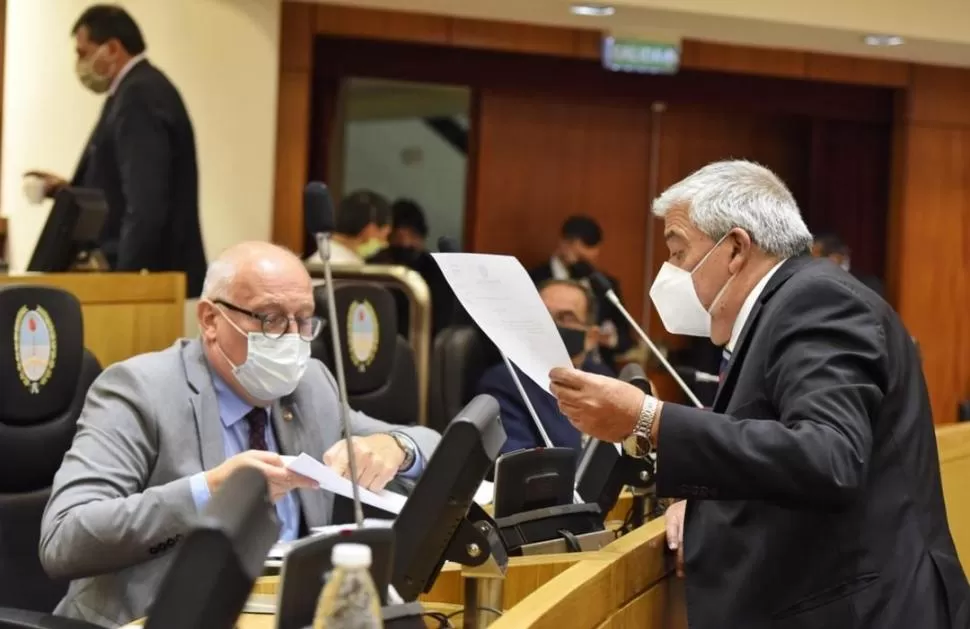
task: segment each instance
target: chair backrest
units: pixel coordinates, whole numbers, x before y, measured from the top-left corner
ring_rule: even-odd
[[[100,371],[99,363],[84,347],[81,309],[78,300],[68,292],[55,288],[24,285],[0,287],[0,604],[38,611],[51,611],[66,590],[66,583],[49,581],[40,564],[38,554],[39,528],[54,475],[71,444],[87,390]]]
[[[475,325],[455,325],[441,331],[435,339],[432,355],[430,388],[429,427],[442,432],[448,424],[475,396],[477,384],[485,370],[501,360],[501,355],[492,342]]]
[[[336,315],[350,407],[382,420],[399,425],[415,424],[419,416],[419,386],[413,350],[405,338],[398,333],[397,307],[392,293],[381,286],[358,281],[336,281],[335,286]],[[336,376],[333,357],[332,334],[328,324],[312,345],[312,356],[324,362]],[[315,288],[316,313],[327,319],[327,296],[324,286]]]

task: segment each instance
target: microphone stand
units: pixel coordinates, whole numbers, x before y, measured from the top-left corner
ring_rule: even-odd
[[[527,394],[517,373],[508,357],[504,352],[500,352],[504,362],[529,413],[546,447],[551,448],[555,447],[544,427],[539,419],[538,415],[530,399]],[[581,503],[582,499],[578,492],[574,490],[574,503]]]
[[[607,298],[625,318],[630,326],[635,330],[654,355],[660,362],[665,369],[672,377],[691,402],[698,408],[704,408],[704,406],[697,397],[663,355],[630,314],[623,305],[612,289],[606,292]]]
[[[349,415],[349,406],[345,375],[337,319],[331,262],[331,237],[329,233],[319,233],[315,235],[324,270],[325,286],[327,296],[329,325],[331,333],[334,363],[338,385],[340,408],[340,415],[344,437],[346,443],[351,481],[355,520],[358,530],[363,528],[363,512],[359,493],[357,468],[350,428]]]

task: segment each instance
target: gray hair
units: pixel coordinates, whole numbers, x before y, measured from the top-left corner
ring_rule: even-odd
[[[687,206],[689,220],[714,241],[721,240],[732,228],[741,228],[749,234],[753,242],[767,253],[782,258],[803,254],[808,251],[812,243],[812,236],[802,218],[794,197],[779,177],[761,165],[745,160],[712,162],[665,190],[653,203],[653,214],[662,218],[673,208]]]
[[[201,298],[211,301],[229,298],[229,288],[232,283],[236,273],[236,266],[232,260],[220,258],[211,262],[208,266],[202,289]]]

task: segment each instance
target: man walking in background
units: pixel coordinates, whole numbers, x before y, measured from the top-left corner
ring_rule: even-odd
[[[186,273],[188,298],[199,296],[207,266],[201,234],[198,201],[198,178],[194,132],[182,98],[173,83],[147,60],[145,42],[137,24],[125,10],[115,5],[93,5],[80,16],[72,29],[77,51],[76,70],[79,81],[92,92],[107,95],[102,111],[70,183],[54,174],[36,171],[27,174],[42,178],[46,195],[52,197],[66,185],[103,190],[109,208],[98,244],[112,269],[119,271],[180,271]],[[194,303],[188,308],[194,314]]]

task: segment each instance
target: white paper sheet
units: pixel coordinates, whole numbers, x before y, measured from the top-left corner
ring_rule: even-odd
[[[478,326],[501,351],[534,382],[549,392],[548,372],[555,367],[572,367],[571,360],[556,326],[525,269],[516,258],[509,256],[463,253],[432,253],[435,259],[459,301]]]
[[[494,499],[494,483],[484,480],[476,492],[473,499],[475,503],[481,506],[485,506],[491,504]]]
[[[302,452],[298,457],[288,456],[281,457],[288,469],[314,480],[319,484],[320,488],[348,498],[353,498],[353,491],[351,481],[338,474],[331,468],[325,465],[320,461]],[[406,500],[406,496],[385,490],[376,493],[359,486],[359,494],[361,502],[394,514],[399,514]]]

